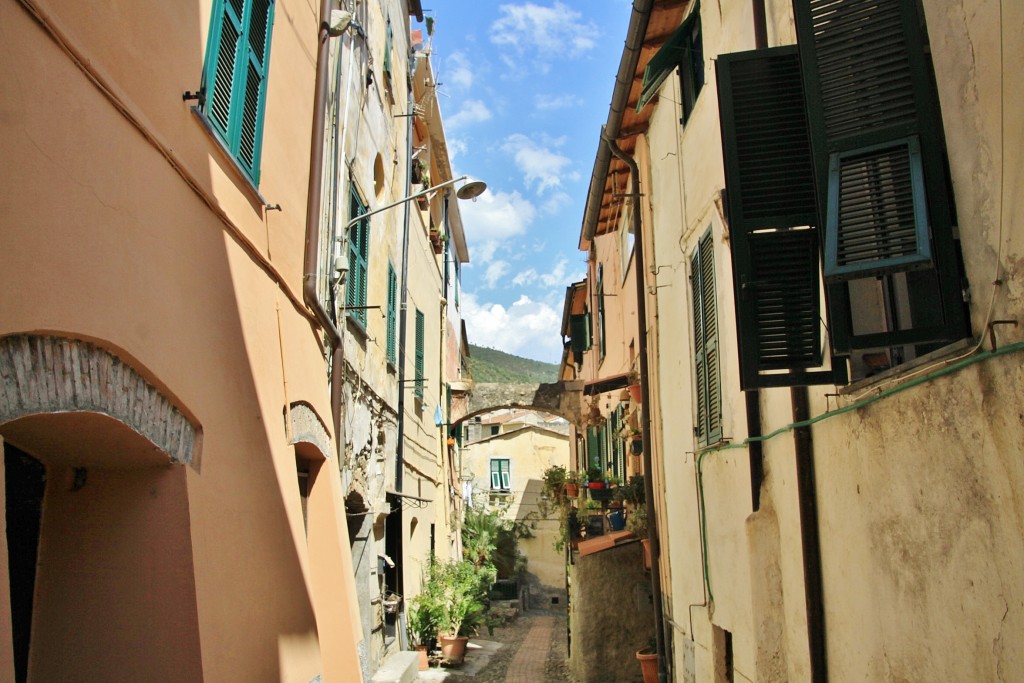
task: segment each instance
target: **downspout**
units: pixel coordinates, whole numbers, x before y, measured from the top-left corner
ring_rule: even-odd
[[[342,376],[343,353],[340,333],[319,299],[316,284],[317,267],[320,248],[320,223],[322,207],[322,189],[327,90],[329,81],[329,20],[333,0],[322,0],[320,5],[313,115],[311,137],[309,182],[307,196],[303,290],[304,301],[311,310],[328,337],[332,356],[330,381],[332,418],[339,468],[343,459],[344,446],[340,437],[341,430]]]
[[[823,683],[828,680],[824,601],[813,445],[810,425],[794,428],[794,445],[801,541],[808,645],[812,683]],[[753,0],[755,49],[766,49],[768,44],[765,0]],[[809,397],[806,385],[790,389],[793,421],[797,423],[810,419]],[[750,442],[751,481],[754,509],[758,510],[760,482],[754,490],[755,467],[758,478],[763,478],[763,458],[761,442]],[[755,432],[750,431],[756,415],[757,436],[761,436],[760,406],[756,391],[746,392],[748,411],[748,432],[752,438]],[[756,411],[749,410],[756,403]]]
[[[405,200],[403,224],[400,309],[399,314],[398,361],[397,435],[395,473],[395,492],[402,493],[404,461],[406,372],[406,355],[408,288],[409,249],[411,210],[410,202]],[[404,197],[409,198],[411,194],[411,185],[413,154],[413,130],[415,111],[413,84],[413,76],[417,58],[415,49],[410,46],[407,105],[409,110],[406,116],[407,127],[406,154],[407,164]]]
[[[794,443],[803,568],[808,643],[812,683],[824,683],[828,680],[825,617],[823,605],[823,586],[813,446],[810,426],[794,427]],[[795,423],[810,419],[808,391],[807,386],[791,387],[792,416]]]
[[[660,567],[660,549],[654,492],[651,428],[646,299],[646,282],[644,262],[643,234],[641,220],[641,199],[639,170],[634,160],[623,152],[603,129],[602,136],[609,150],[629,167],[632,180],[632,221],[635,235],[634,248],[638,327],[638,352],[641,393],[641,429],[643,449],[645,504],[648,522],[648,535],[651,551],[651,586],[655,617],[656,650],[658,655],[658,679],[660,683],[667,681],[662,597]]]
[[[752,512],[757,512],[760,507],[760,492],[764,477],[763,446],[760,441],[751,441],[748,452],[751,494],[751,506]],[[747,430],[748,436],[755,438],[763,435],[760,405],[760,392],[756,389],[751,389],[744,392],[745,400]],[[752,0],[753,17],[755,40],[755,49],[764,49],[768,47],[765,0]]]

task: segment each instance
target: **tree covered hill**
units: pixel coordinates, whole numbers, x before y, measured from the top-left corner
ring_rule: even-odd
[[[527,359],[490,348],[470,345],[469,367],[474,381],[478,383],[532,384],[556,382],[558,375],[558,365]]]

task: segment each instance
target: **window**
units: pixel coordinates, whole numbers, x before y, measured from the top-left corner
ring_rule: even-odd
[[[914,0],[883,3],[849,0],[827,3],[802,1],[794,3],[799,45],[719,56],[717,67],[740,353],[742,388],[846,382],[848,370],[857,378],[870,375],[970,334],[963,294],[964,283],[947,174],[939,111],[927,55],[927,38]],[[832,370],[823,370],[819,297],[824,280],[832,354]]]
[[[699,446],[707,446],[722,439],[722,415],[720,373],[720,355],[718,339],[716,292],[712,232],[710,227],[700,240],[691,257],[691,287],[693,307],[694,335],[694,355],[696,394],[696,410],[695,433]]]
[[[571,314],[569,322],[570,340],[570,347],[575,357],[577,363],[582,362],[582,354],[591,348],[591,317],[589,312],[577,314]]]
[[[398,279],[393,266],[389,261],[387,276],[387,298],[386,321],[387,328],[386,345],[387,362],[394,366],[397,362],[397,335]]]
[[[598,264],[597,275],[598,322],[598,331],[599,353],[600,359],[603,360],[606,354],[606,326],[605,303],[603,272],[603,264]]]
[[[201,107],[206,119],[248,177],[255,185],[259,184],[261,147],[274,7],[274,0],[215,0],[204,68]]]
[[[679,27],[651,59],[645,69],[640,96],[637,107],[638,112],[654,98],[661,86],[670,74],[677,69],[679,71],[682,100],[681,123],[685,124],[691,115],[698,96],[704,84],[704,63],[699,3],[693,9]]]
[[[627,212],[626,217],[623,221],[619,231],[620,239],[621,273],[623,279],[625,279],[633,252],[635,239],[634,228],[632,222],[632,212]]]
[[[461,267],[456,255],[452,260],[454,275],[454,296],[456,308],[458,310],[460,306],[460,293]]]
[[[296,455],[296,461],[297,479],[304,529],[308,537],[308,502],[312,483],[310,461]]]
[[[490,459],[491,490],[507,492],[511,492],[510,459],[505,458],[503,459]]]
[[[492,436],[499,435],[500,433],[500,425],[491,425],[490,428],[490,435]]]
[[[346,304],[349,317],[365,329],[367,322],[366,312],[367,290],[367,278],[369,247],[369,218],[355,222],[349,229],[348,242],[348,281]],[[354,217],[364,214],[367,210],[353,185],[350,201],[350,215]]]
[[[415,384],[414,395],[421,400],[424,398],[424,355],[425,333],[425,322],[424,315],[418,308],[415,312]]]

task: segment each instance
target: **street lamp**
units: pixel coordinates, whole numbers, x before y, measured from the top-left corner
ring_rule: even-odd
[[[410,224],[407,213],[403,229],[401,290],[398,349],[398,400],[397,404],[398,428],[396,450],[395,491],[402,493],[402,472],[404,456],[405,408],[405,348],[407,336],[408,268],[409,256],[409,230]],[[346,239],[351,226],[373,215],[410,202],[440,189],[454,185],[461,181],[468,181],[455,192],[459,199],[476,199],[488,188],[484,182],[464,175],[428,188],[391,203],[352,217],[344,227],[342,234]]]
[[[463,180],[468,181],[456,191],[456,196],[460,199],[474,199],[478,197],[487,189],[487,185],[481,180],[470,180],[469,176],[464,175],[426,189],[386,205],[357,215],[351,218],[344,228],[343,234],[347,235],[349,229],[358,222],[368,217],[398,206],[427,195],[439,189],[453,185]]]

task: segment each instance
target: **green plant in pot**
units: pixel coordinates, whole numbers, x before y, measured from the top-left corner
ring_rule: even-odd
[[[568,471],[566,475],[565,487],[566,495],[571,498],[576,498],[579,494],[579,487],[583,482],[584,476],[579,472],[574,470],[572,471]]]
[[[587,469],[588,488],[593,489],[601,489],[605,488],[605,485],[603,473],[600,468],[595,466]]]
[[[431,579],[436,583],[440,598],[439,623],[439,638],[443,655],[448,660],[458,663],[463,659],[469,634],[473,632],[483,618],[487,604],[487,591],[496,580],[496,571],[493,565],[488,564],[478,568],[471,561],[463,561],[436,564]]]
[[[543,488],[545,493],[553,500],[560,500],[563,496],[566,480],[567,482],[567,471],[565,467],[559,465],[555,465],[546,469],[543,474]]]

